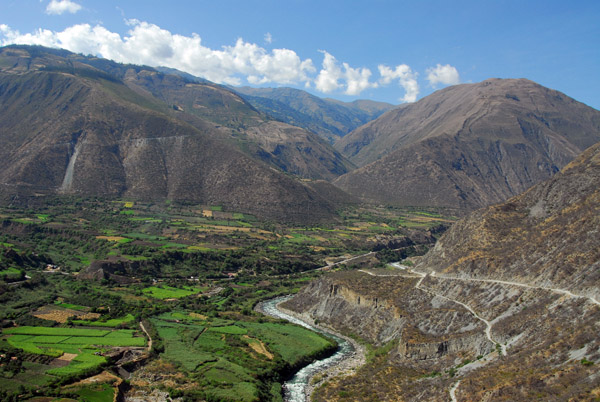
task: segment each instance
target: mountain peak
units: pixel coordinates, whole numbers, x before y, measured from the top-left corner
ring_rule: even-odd
[[[600,140],[600,112],[574,100],[557,91],[546,88],[527,79],[499,79],[495,78],[475,84],[463,84],[445,88],[413,104],[404,105],[359,128],[337,142],[334,146],[361,168],[337,179],[336,184],[343,189],[361,197],[398,204],[444,206],[471,209],[502,201],[553,175],[587,147]]]

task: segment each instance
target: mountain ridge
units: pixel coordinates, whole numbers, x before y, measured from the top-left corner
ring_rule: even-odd
[[[333,182],[344,190],[361,198],[400,205],[453,207],[467,211],[502,201],[553,175],[587,147],[600,140],[600,112],[586,106],[556,91],[545,88],[528,80],[508,80],[492,79],[476,84],[466,84],[445,88],[413,104],[402,106],[361,127],[338,141],[334,146],[361,167],[338,178]]]
[[[574,292],[600,299],[600,289],[597,285],[600,280],[600,243],[594,233],[600,225],[600,142],[589,148],[552,178],[501,204],[476,211],[467,218],[458,222],[440,238],[432,250],[422,259],[417,268],[424,269],[431,267],[441,274],[467,274],[474,278],[484,277],[490,279],[518,281],[530,285],[568,289]]]
[[[328,98],[320,98],[298,89],[290,88],[267,88],[233,87],[232,89],[239,93],[249,101],[256,108],[282,121],[299,126],[316,133],[331,143],[334,143],[352,130],[370,121],[396,106],[387,103],[367,100],[358,100],[351,102],[345,102]]]
[[[198,119],[193,125],[174,117],[177,112],[164,103],[142,92],[133,90],[117,77],[107,80],[104,73],[90,66],[83,66],[60,57],[41,60],[40,49],[34,48],[35,58],[21,48],[2,48],[2,70],[0,74],[0,104],[5,112],[0,114],[1,169],[0,180],[6,193],[53,194],[58,193],[188,201],[221,205],[269,219],[281,219],[285,221],[318,221],[334,219],[335,206],[305,184],[260,161],[255,160],[235,147],[215,127],[213,123]]]

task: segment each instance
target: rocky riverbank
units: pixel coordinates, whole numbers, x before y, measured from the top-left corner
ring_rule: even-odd
[[[313,373],[309,377],[304,391],[306,400],[310,400],[312,393],[324,382],[334,377],[352,375],[357,368],[366,363],[366,352],[365,347],[353,339],[341,334],[333,329],[320,324],[316,324],[312,318],[306,314],[300,314],[282,307],[283,300],[276,305],[277,310],[282,313],[301,321],[307,325],[318,329],[326,333],[343,339],[352,345],[353,351],[346,357],[334,365]],[[270,315],[263,309],[263,304],[259,303],[254,310],[266,315]]]

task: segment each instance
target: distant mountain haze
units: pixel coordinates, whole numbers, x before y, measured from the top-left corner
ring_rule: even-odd
[[[290,88],[263,88],[237,87],[233,89],[239,93],[251,104],[257,109],[287,123],[310,130],[333,144],[338,140],[353,130],[378,117],[387,111],[397,107],[388,103],[365,100],[359,100],[351,102],[342,102],[337,100],[320,98],[301,90]]]

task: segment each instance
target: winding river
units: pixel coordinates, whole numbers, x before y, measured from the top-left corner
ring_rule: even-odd
[[[312,326],[303,321],[280,310],[277,305],[292,297],[290,296],[283,297],[272,299],[262,303],[260,310],[265,314],[277,318],[281,318],[327,336],[333,339],[338,343],[339,347],[336,353],[329,357],[321,360],[316,361],[298,371],[292,378],[283,385],[285,401],[292,402],[305,402],[307,398],[306,392],[309,381],[314,375],[338,364],[351,356],[355,354],[355,348],[350,342],[326,330]]]

